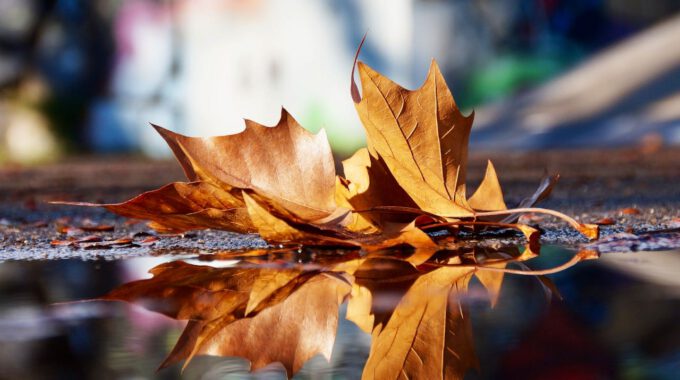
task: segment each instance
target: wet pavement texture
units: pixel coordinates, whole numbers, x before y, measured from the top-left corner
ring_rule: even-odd
[[[30,167],[8,166],[0,168],[0,260],[20,260],[82,258],[116,259],[125,257],[210,252],[225,250],[259,248],[267,245],[255,235],[243,235],[220,231],[196,231],[181,235],[156,237],[143,222],[135,223],[100,209],[48,204],[52,201],[120,202],[138,194],[184,178],[178,164],[173,161],[151,161],[139,158],[115,157],[83,157],[60,163]],[[680,148],[667,148],[653,152],[644,152],[637,149],[615,150],[574,150],[522,153],[493,152],[472,154],[468,168],[468,185],[471,192],[482,178],[487,157],[494,161],[509,207],[533,192],[544,172],[561,174],[561,178],[550,198],[539,205],[568,214],[583,222],[606,222],[614,224],[601,226],[601,240],[589,243],[566,225],[549,217],[526,215],[522,221],[542,229],[542,243],[570,246],[586,246],[604,252],[618,252],[636,250],[660,250],[680,248]],[[85,244],[81,246],[52,246],[51,241],[68,239],[64,227],[111,225],[113,230],[82,232],[73,239],[98,235],[94,240],[110,241],[130,237],[119,244]],[[498,233],[480,237],[470,243],[484,245],[517,244],[522,238],[513,234]]]

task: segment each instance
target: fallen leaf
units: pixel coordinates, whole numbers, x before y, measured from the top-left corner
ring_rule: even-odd
[[[624,208],[619,210],[620,213],[626,215],[637,215],[641,214],[641,211],[639,209],[635,208]]]
[[[156,229],[167,231],[184,231],[192,229],[210,228],[225,229],[238,232],[255,232],[255,228],[251,223],[242,200],[236,198],[219,187],[205,182],[194,182],[190,183],[176,182],[164,186],[156,190],[146,192],[123,203],[111,204],[76,203],[65,203],[68,204],[86,206],[100,206],[118,214],[127,217],[147,219],[153,221]]]
[[[65,240],[52,240],[50,244],[53,246],[78,246],[81,244],[96,242],[102,242],[102,237],[95,235],[89,235],[84,237],[76,238],[72,236]]]
[[[275,127],[267,127],[249,120],[245,121],[245,131],[236,134],[207,138],[195,138],[185,136],[154,126],[171,147],[190,181],[204,181],[214,183],[225,189],[248,189],[279,205],[281,209],[287,211],[305,221],[317,220],[331,214],[335,209],[335,167],[329,144],[324,129],[315,135],[303,129],[286,110],[282,108],[280,120]]]
[[[581,224],[557,211],[530,208],[549,195],[559,176],[545,176],[535,193],[525,199],[514,209],[507,208],[495,168],[489,160],[484,178],[472,196],[468,197],[466,179],[469,136],[474,115],[464,116],[460,111],[434,59],[426,79],[419,89],[407,90],[361,62],[355,63],[361,80],[361,95],[352,75],[351,93],[360,119],[366,131],[368,145],[343,162],[344,176],[336,176],[334,161],[324,130],[314,135],[307,131],[283,108],[277,125],[268,127],[246,119],[244,131],[235,134],[203,138],[186,136],[153,126],[169,145],[190,182],[175,182],[122,203],[112,204],[68,203],[86,206],[100,206],[124,216],[150,220],[149,226],[161,232],[176,233],[192,229],[211,228],[245,233],[256,232],[268,242],[282,245],[343,246],[372,250],[403,244],[434,250],[434,244],[424,231],[428,224],[421,221],[426,217],[434,224],[470,221],[477,226],[473,230],[506,228],[526,212],[549,214],[566,220],[580,232],[594,240],[598,235],[597,226]],[[462,228],[452,225],[445,229],[454,237]],[[422,250],[415,263],[426,257]],[[526,231],[522,226],[513,224],[514,228]]]
[[[57,226],[57,230],[60,234],[64,234],[68,236],[76,236],[81,234],[85,231],[81,229],[76,227],[59,225],[61,226]]]
[[[141,246],[149,246],[155,244],[155,242],[159,241],[160,240],[158,237],[152,236],[148,236],[150,237],[147,237],[137,243],[138,244]]]
[[[78,226],[79,230],[80,229],[87,232],[107,232],[115,230],[113,225],[103,224],[99,224],[92,222],[85,222]]]
[[[392,223],[385,225],[384,229],[380,235],[371,235],[360,240],[366,251],[373,251],[401,245],[410,245],[422,251],[434,252],[439,248],[429,235],[417,227],[414,221],[406,225],[396,223]]]
[[[347,239],[338,238],[331,236],[323,236],[323,230],[316,229],[312,231],[304,231],[293,226],[284,220],[272,214],[270,210],[261,204],[244,192],[243,196],[250,219],[257,228],[258,232],[262,238],[268,241],[285,242],[293,242],[297,244],[316,245],[345,246],[358,246],[359,244]]]
[[[87,249],[98,249],[118,247],[127,247],[134,246],[134,239],[128,237],[118,238],[119,239],[101,241],[85,242],[80,242],[76,245],[80,248]]]
[[[366,148],[361,148],[351,157],[342,162],[345,178],[339,176],[339,181],[337,186],[336,199],[339,205],[345,205],[355,210],[365,210],[360,214],[371,220],[376,224],[380,224],[383,220],[396,221],[411,221],[400,214],[392,214],[388,217],[382,212],[367,212],[378,206],[391,206],[396,205],[417,208],[416,204],[405,191],[401,188],[392,174],[385,165],[384,161],[371,155]]]
[[[494,167],[490,159],[487,164],[487,167],[484,178],[475,192],[468,201],[469,204],[473,209],[481,211],[488,211],[505,210],[507,207],[503,198],[503,193]]]
[[[83,236],[85,237],[76,238],[72,236],[65,240],[53,240],[49,243],[53,246],[69,246],[81,249],[102,249],[128,247],[151,246],[159,239],[155,237],[149,237],[142,239],[138,239],[133,236],[126,236],[113,239],[104,240],[102,236],[94,235]]]
[[[55,239],[50,242],[50,245],[55,247],[62,246],[70,246],[74,244],[75,243],[71,240],[61,240]]]
[[[459,111],[436,63],[433,61],[424,84],[417,90],[409,91],[388,79],[361,62],[357,65],[361,80],[362,98],[355,106],[367,134],[368,150],[376,160],[381,159],[398,184],[421,209],[431,213],[453,217],[469,217],[474,215],[465,195],[465,175],[467,156],[467,143],[473,116],[465,117]]]
[[[594,222],[594,224],[601,225],[612,225],[616,224],[616,221],[614,219],[607,217],[603,217],[605,218],[598,219],[598,220]]]

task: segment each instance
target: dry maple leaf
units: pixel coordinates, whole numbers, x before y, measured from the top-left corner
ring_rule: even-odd
[[[464,117],[459,111],[437,65],[433,60],[427,79],[419,89],[412,91],[407,90],[388,79],[361,62],[357,63],[363,91],[361,100],[355,105],[367,135],[368,150],[373,158],[383,160],[388,170],[400,186],[422,210],[435,214],[459,217],[473,216],[473,209],[468,205],[465,193],[465,175],[467,155],[467,142],[474,116]]]
[[[152,191],[146,192],[126,202],[114,204],[108,204],[76,203],[85,206],[101,206],[122,216],[152,220],[154,228],[160,231],[175,232],[181,232],[199,227],[221,229],[244,233],[250,233],[258,231],[250,220],[247,210],[243,205],[242,200],[236,198],[226,191],[219,187],[207,182],[194,182],[190,183],[176,182]]]
[[[357,63],[363,94],[358,93],[353,70],[351,84],[353,98],[357,111],[366,130],[368,149],[359,150],[354,156],[343,162],[346,177],[345,190],[338,192],[347,198],[347,202],[359,209],[365,209],[378,206],[416,206],[425,212],[450,218],[463,218],[477,216],[479,212],[507,210],[503,194],[493,163],[489,160],[484,178],[473,195],[467,199],[465,182],[469,136],[474,114],[466,117],[459,110],[435,60],[433,60],[425,82],[417,90],[407,90],[361,62]],[[519,206],[525,208],[531,206],[548,196],[557,179],[554,175],[543,180],[534,195],[524,200]],[[400,190],[393,191],[395,182]]]
[[[177,182],[143,194],[123,203],[111,204],[70,203],[87,206],[101,206],[124,216],[151,220],[155,229],[173,232],[199,228],[214,228],[240,232],[257,232],[269,242],[315,245],[384,247],[391,244],[433,245],[432,240],[423,232],[405,222],[377,227],[357,213],[336,205],[336,178],[332,155],[323,131],[315,135],[303,129],[284,109],[279,122],[275,127],[266,127],[246,120],[246,129],[239,134],[205,138],[188,137],[155,127],[171,147],[189,179],[189,183]]]
[[[280,119],[276,126],[270,128],[246,119],[245,131],[236,134],[207,138],[197,138],[184,136],[159,127],[155,127],[171,147],[189,180],[215,183],[226,189],[247,189],[275,203],[285,212],[293,215],[304,221],[312,221],[321,219],[333,213],[336,208],[334,199],[335,179],[335,168],[331,150],[324,129],[315,135],[303,129],[286,110],[282,109]],[[235,196],[240,199],[240,190]]]
[[[246,119],[244,131],[235,134],[205,138],[189,137],[154,126],[171,148],[190,182],[177,182],[118,204],[75,203],[88,206],[101,206],[124,216],[151,220],[154,229],[176,232],[190,229],[213,228],[241,232],[257,232],[265,240],[272,243],[382,248],[393,245],[408,244],[418,247],[428,247],[435,243],[422,231],[424,223],[411,224],[417,216],[428,215],[433,223],[457,223],[457,229],[472,226],[459,221],[489,222],[483,228],[507,228],[523,212],[531,211],[551,214],[565,219],[590,238],[597,238],[597,226],[581,224],[555,211],[529,208],[547,196],[557,180],[556,176],[544,178],[536,192],[522,201],[517,209],[507,209],[494,166],[490,161],[481,184],[471,197],[467,197],[465,180],[469,137],[473,116],[462,116],[434,59],[426,80],[418,90],[407,90],[358,61],[362,90],[361,96],[352,75],[352,97],[367,134],[367,146],[343,162],[345,177],[336,176],[332,154],[324,130],[315,135],[307,131],[283,108],[278,124],[270,128]]]

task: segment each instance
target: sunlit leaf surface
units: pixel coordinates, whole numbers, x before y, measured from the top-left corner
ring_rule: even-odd
[[[415,247],[427,247],[437,244],[423,232],[435,225],[450,223],[456,227],[445,229],[454,238],[460,231],[477,232],[479,223],[485,223],[483,229],[505,229],[524,212],[545,213],[562,218],[587,237],[593,239],[598,237],[598,226],[585,225],[555,211],[531,207],[548,196],[558,177],[545,177],[534,194],[526,198],[514,209],[508,209],[495,168],[490,161],[482,181],[472,196],[468,196],[466,179],[469,138],[474,115],[462,115],[436,62],[432,61],[428,75],[421,87],[415,90],[405,89],[363,63],[358,61],[358,73],[361,83],[361,94],[352,76],[351,95],[366,133],[367,145],[343,162],[344,176],[336,175],[334,159],[324,131],[314,134],[307,131],[283,108],[277,125],[268,127],[246,119],[244,130],[236,134],[210,137],[188,137],[154,125],[170,147],[190,182],[176,182],[121,203],[107,204],[75,203],[84,206],[100,206],[124,216],[150,220],[150,226],[162,232],[179,232],[192,229],[214,228],[244,233],[257,233],[267,242],[286,245],[362,247],[375,249],[406,244]]]

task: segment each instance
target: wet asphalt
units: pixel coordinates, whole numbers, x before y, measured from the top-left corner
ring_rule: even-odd
[[[27,167],[15,165],[0,166],[0,261],[74,258],[112,260],[142,256],[211,254],[215,252],[264,248],[267,244],[257,236],[207,230],[190,232],[183,235],[157,235],[142,222],[118,217],[102,209],[55,205],[48,203],[55,200],[72,201],[115,202],[127,199],[141,192],[159,187],[166,183],[184,179],[179,167],[174,161],[154,161],[133,157],[78,157],[59,163]],[[545,171],[561,174],[561,178],[551,197],[539,205],[566,213],[583,222],[608,222],[601,229],[601,240],[589,242],[563,223],[548,217],[526,215],[522,221],[542,229],[541,243],[599,250],[603,253],[648,250],[680,249],[680,148],[666,148],[651,152],[635,149],[603,150],[575,150],[515,153],[501,152],[479,152],[471,155],[467,181],[472,190],[482,177],[487,157],[493,160],[503,187],[508,207],[518,203],[521,198],[532,193]],[[522,244],[522,238],[512,233],[491,233],[470,238],[469,244],[489,245]],[[107,231],[82,231],[77,228],[106,226]],[[62,245],[69,240],[86,240],[85,244]]]

